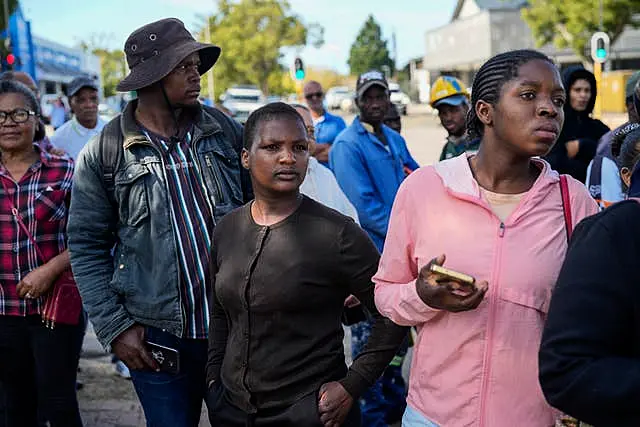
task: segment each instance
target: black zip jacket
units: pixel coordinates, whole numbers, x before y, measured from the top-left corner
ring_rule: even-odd
[[[539,375],[544,394],[551,405],[593,426],[640,427],[640,272],[638,268],[640,257],[640,204],[635,201],[621,202],[594,216],[584,220],[576,229],[551,302],[539,356]]]

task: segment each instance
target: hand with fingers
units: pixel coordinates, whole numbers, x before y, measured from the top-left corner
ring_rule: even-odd
[[[444,253],[421,268],[416,284],[417,293],[424,303],[430,307],[455,313],[472,310],[478,307],[484,297],[488,288],[488,284],[486,281],[470,284],[457,281],[450,277],[431,271],[430,266],[434,264],[442,266],[446,259]]]
[[[150,370],[159,371],[159,367],[145,346],[144,337],[144,325],[136,324],[131,327],[120,334],[112,343],[112,352],[131,370]]]
[[[38,298],[49,292],[56,278],[54,274],[46,263],[28,273],[18,284],[16,288],[17,294],[19,298],[32,299]]]
[[[319,392],[318,403],[318,408],[320,415],[320,419],[325,427],[341,427],[349,413],[354,402],[352,397],[339,382],[330,382],[322,385]]]

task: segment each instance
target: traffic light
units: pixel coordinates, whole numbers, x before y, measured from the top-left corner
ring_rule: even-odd
[[[304,65],[301,58],[297,57],[294,62],[294,71],[295,79],[300,81],[305,79],[305,74]]]
[[[607,33],[601,32],[597,32],[592,35],[591,41],[591,56],[595,63],[602,63],[606,62],[609,56],[610,43],[610,39]]]
[[[16,61],[15,55],[11,53],[9,53],[6,57],[6,61],[9,66],[14,66]]]

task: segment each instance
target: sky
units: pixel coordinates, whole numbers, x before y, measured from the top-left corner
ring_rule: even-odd
[[[307,65],[334,69],[342,73],[348,73],[347,61],[350,47],[368,15],[372,14],[382,27],[384,37],[389,40],[388,46],[391,50],[391,36],[395,30],[397,43],[397,67],[403,67],[411,59],[424,56],[425,32],[449,23],[457,0],[289,0],[293,11],[307,23],[317,22],[324,27],[324,46],[320,48],[306,47],[301,52],[285,51],[284,65],[291,62],[295,54],[300,54]],[[111,48],[122,48],[128,35],[137,28],[149,22],[168,17],[180,18],[190,31],[199,31],[199,14],[215,13],[216,0],[109,0],[105,1],[67,0],[21,0],[24,15],[31,23],[33,34],[69,46],[76,46],[80,41],[94,39]]]

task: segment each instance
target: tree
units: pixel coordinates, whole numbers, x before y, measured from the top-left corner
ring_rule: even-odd
[[[282,55],[281,49],[287,47],[293,48],[305,46],[309,42],[318,47],[323,44],[323,29],[317,24],[305,24],[300,17],[292,12],[287,0],[218,0],[218,13],[205,19],[209,20],[210,35],[212,42],[222,48],[222,56],[214,68],[215,98],[219,97],[221,93],[234,84],[255,84],[266,94],[278,94],[284,91],[291,91],[292,85],[284,84],[283,77],[287,75],[287,70],[280,62]],[[206,24],[199,35],[199,40],[205,40]]]
[[[364,24],[350,50],[350,56],[348,62],[352,75],[360,74],[372,69],[383,70],[386,65],[393,74],[394,70],[394,65],[387,47],[387,41],[382,38],[382,33],[381,28],[371,14]]]
[[[538,47],[552,42],[557,48],[571,48],[581,59],[585,66],[591,67],[589,48],[590,39],[593,33],[600,30],[600,0],[529,0],[529,7],[522,10],[522,16],[531,28]],[[638,27],[638,23],[633,21],[633,16],[640,13],[640,2],[636,0],[602,0],[602,30],[608,34],[613,44],[628,25]]]
[[[0,1],[0,31],[4,31],[6,26],[7,19],[5,18],[4,9],[4,3]],[[17,0],[2,0],[7,2],[7,7],[9,14],[9,16],[14,13],[18,6],[19,1]]]
[[[119,82],[126,76],[128,71],[124,52],[118,49],[112,50],[106,47],[114,37],[112,34],[100,33],[95,33],[90,36],[88,40],[79,42],[79,46],[86,52],[96,55],[100,59],[101,67],[101,80],[103,85],[105,98],[117,94],[116,87]]]

